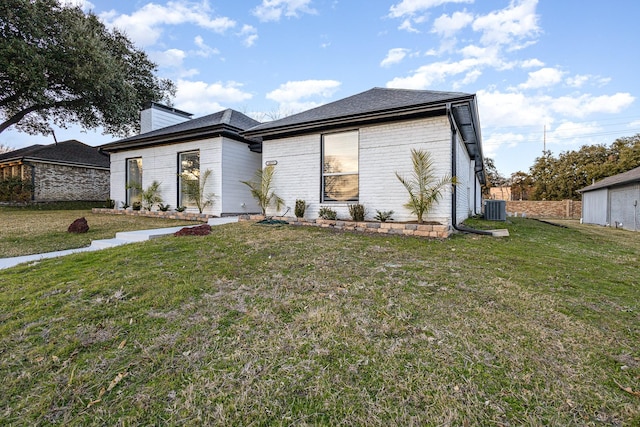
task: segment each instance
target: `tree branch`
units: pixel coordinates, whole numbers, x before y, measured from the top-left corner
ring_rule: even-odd
[[[75,104],[81,104],[83,100],[79,99],[69,100],[59,101],[49,104],[37,104],[22,110],[12,116],[7,120],[0,124],[0,134],[5,130],[11,126],[17,124],[26,116],[31,113],[35,111],[40,111],[52,109],[52,108],[67,107],[71,106]]]

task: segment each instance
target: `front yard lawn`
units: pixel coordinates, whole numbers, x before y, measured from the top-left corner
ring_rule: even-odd
[[[558,227],[520,217],[491,227],[509,229],[510,238],[458,234],[445,241],[333,232],[325,229],[240,223],[214,227],[209,237],[164,238],[91,253],[78,254],[0,271],[0,416],[7,425],[484,425],[639,425],[640,421],[640,278],[638,233],[584,226]]]
[[[92,240],[106,239],[113,238],[117,232],[145,229],[163,228],[195,223],[187,221],[177,221],[155,218],[92,214],[90,209],[68,210],[43,210],[4,208],[0,207],[0,258],[4,258],[78,248],[89,246]],[[68,233],[67,229],[74,220],[81,217],[86,217],[90,229],[87,233],[79,234]]]

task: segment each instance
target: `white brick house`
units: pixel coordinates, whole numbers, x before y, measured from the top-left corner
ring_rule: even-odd
[[[241,132],[260,123],[232,109],[190,120],[188,114],[178,111],[177,124],[153,130],[145,128],[146,132],[101,146],[103,151],[111,154],[111,197],[119,207],[123,202],[129,205],[140,197],[138,192],[127,184],[138,183],[145,189],[154,181],[160,182],[160,189],[164,204],[170,204],[172,210],[178,206],[186,206],[188,212],[197,212],[197,206],[183,194],[182,180],[184,176],[193,176],[195,180],[208,169],[213,171],[205,187],[205,194],[214,193],[213,205],[205,209],[204,213],[220,216],[225,215],[260,212],[247,187],[239,181],[250,179],[261,164],[261,156],[253,141],[242,136]],[[166,124],[170,117],[165,117],[172,109],[152,104],[152,113],[157,111],[163,115],[162,120],[154,121]],[[143,124],[154,122],[146,110],[141,113]]]
[[[320,207],[327,206],[337,211],[339,218],[349,218],[348,204],[362,203],[368,211],[368,219],[373,218],[377,211],[395,211],[393,218],[397,221],[415,220],[410,211],[403,206],[408,201],[408,194],[394,173],[407,176],[412,172],[411,149],[423,149],[430,152],[434,161],[436,176],[450,175],[457,177],[459,185],[446,188],[441,201],[424,219],[453,227],[468,217],[481,212],[481,186],[485,181],[481,143],[480,129],[475,94],[374,88],[368,91],[285,118],[253,127],[242,133],[246,136],[261,139],[263,164],[275,164],[274,186],[276,193],[284,199],[286,207],[277,212],[272,209],[268,214],[284,214],[288,207],[291,216],[296,199],[306,200],[308,206],[305,218],[316,219]]]

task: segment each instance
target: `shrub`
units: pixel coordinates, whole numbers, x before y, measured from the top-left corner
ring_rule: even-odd
[[[124,211],[125,210],[129,207],[131,206],[125,201],[122,201],[121,203],[121,207]]]
[[[392,216],[394,212],[393,210],[388,211],[384,211],[376,210],[377,213],[374,219],[380,221],[380,222],[384,222],[393,220]]]
[[[337,219],[337,215],[336,211],[328,207],[321,207],[318,213],[319,217],[326,220],[335,220]]]
[[[113,209],[115,206],[115,201],[113,199],[109,198],[106,199],[105,208],[109,209]]]
[[[294,211],[297,218],[303,218],[306,210],[306,204],[305,200],[297,199],[295,203],[295,207]]]
[[[186,210],[186,206],[179,206],[174,210],[177,212],[182,212]]]
[[[167,204],[159,203],[158,205],[158,209],[163,212],[165,212],[169,210],[170,206],[171,205]]]
[[[23,180],[18,177],[10,177],[0,181],[0,201],[19,202],[25,202],[31,199],[33,187],[30,180]]]
[[[140,201],[136,201],[132,203],[132,209],[135,211],[140,211],[142,207],[142,203]]]
[[[349,214],[354,221],[358,221],[359,222],[364,221],[366,213],[366,211],[364,205],[358,203],[356,204],[352,204],[348,205]]]

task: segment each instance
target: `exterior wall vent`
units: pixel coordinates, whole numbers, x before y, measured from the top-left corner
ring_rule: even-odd
[[[486,220],[499,221],[506,221],[506,201],[500,200],[485,200],[484,212],[484,216]]]

